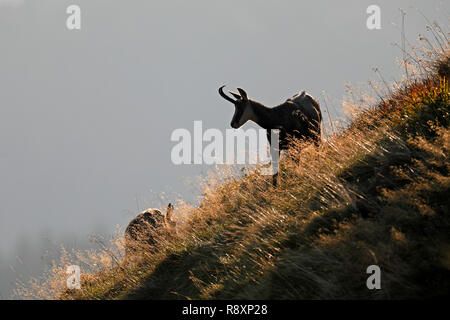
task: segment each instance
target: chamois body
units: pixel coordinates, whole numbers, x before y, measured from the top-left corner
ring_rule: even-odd
[[[249,119],[255,122],[267,131],[269,142],[271,141],[270,136],[272,129],[280,129],[279,144],[280,150],[287,149],[289,141],[288,137],[292,137],[305,140],[309,139],[317,144],[321,138],[321,126],[322,116],[318,102],[305,92],[287,100],[286,102],[272,108],[267,107],[250,99],[250,107],[253,113],[253,119]]]

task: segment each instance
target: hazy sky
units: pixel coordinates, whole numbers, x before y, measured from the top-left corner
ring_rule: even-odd
[[[399,78],[400,72],[395,59],[401,54],[391,43],[400,41],[400,33],[391,23],[401,23],[400,7],[406,10],[406,35],[411,42],[421,33],[426,34],[425,21],[410,5],[420,8],[427,17],[448,27],[449,4],[442,1],[330,1],[241,1],[230,1],[71,0],[0,0],[0,273],[0,292],[4,294],[9,275],[3,272],[23,242],[41,243],[43,235],[63,238],[69,234],[82,238],[87,233],[100,231],[112,234],[115,225],[125,225],[136,211],[136,194],[141,208],[159,206],[155,196],[162,192],[179,193],[191,200],[194,193],[184,185],[183,180],[201,172],[199,167],[173,165],[170,160],[171,132],[177,128],[193,129],[193,120],[202,120],[204,128],[228,128],[233,112],[232,106],[218,96],[217,88],[222,85],[245,87],[250,97],[269,105],[276,105],[300,90],[306,90],[322,102],[322,90],[338,103],[345,92],[345,84],[363,82],[376,78],[371,68],[377,66],[387,79]],[[66,28],[66,9],[71,3],[81,6],[82,29],[71,31]],[[366,8],[373,3],[381,7],[381,30],[368,30]]]

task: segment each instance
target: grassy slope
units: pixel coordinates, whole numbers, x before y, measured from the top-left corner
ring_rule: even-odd
[[[387,98],[377,107],[360,114],[347,129],[317,147],[295,145],[283,165],[279,186],[273,189],[268,178],[255,173],[206,190],[201,205],[193,210],[188,222],[178,232],[178,236],[162,237],[161,245],[165,249],[157,253],[145,252],[138,264],[121,264],[84,279],[83,290],[64,293],[61,298],[113,299],[119,298],[170,299],[178,298],[223,299],[241,298],[245,299],[400,298],[440,297],[450,291],[449,151],[450,147],[449,113],[448,56],[441,64],[440,71],[429,78],[409,85]],[[373,264],[379,265],[382,272],[382,290],[368,290],[366,286],[366,267]]]

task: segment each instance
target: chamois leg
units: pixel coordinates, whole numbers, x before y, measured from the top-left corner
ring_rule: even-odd
[[[280,166],[279,163],[280,155],[281,151],[279,148],[278,150],[274,150],[274,154],[276,155],[275,151],[276,153],[277,151],[278,157],[275,162],[274,159],[274,157],[272,157],[272,170],[276,172],[272,176],[272,183],[273,187],[276,187],[277,185],[277,180]]]
[[[270,151],[272,162],[271,160],[272,168],[272,172],[276,172],[272,175],[272,184],[275,188],[277,186],[277,182],[279,167],[281,149],[280,142],[280,132],[281,131],[277,130],[268,129],[267,132],[267,136],[269,143],[270,147]]]
[[[276,173],[272,176],[272,183],[273,187],[276,187],[277,185],[278,172]]]

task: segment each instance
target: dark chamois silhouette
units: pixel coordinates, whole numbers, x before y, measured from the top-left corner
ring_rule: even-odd
[[[321,139],[321,125],[322,117],[319,103],[311,96],[304,91],[300,94],[295,95],[279,105],[271,108],[248,98],[247,94],[243,89],[238,88],[239,93],[229,92],[235,99],[226,95],[223,91],[224,86],[219,88],[219,94],[228,101],[234,104],[235,108],[235,112],[231,122],[231,127],[236,129],[242,126],[249,120],[253,121],[263,128],[267,130],[267,138],[271,144],[271,130],[275,129],[279,129],[279,149],[274,151],[280,155],[281,150],[287,150],[289,143],[289,138],[295,138],[312,141],[317,145]],[[277,172],[273,177],[273,184],[276,185]]]

